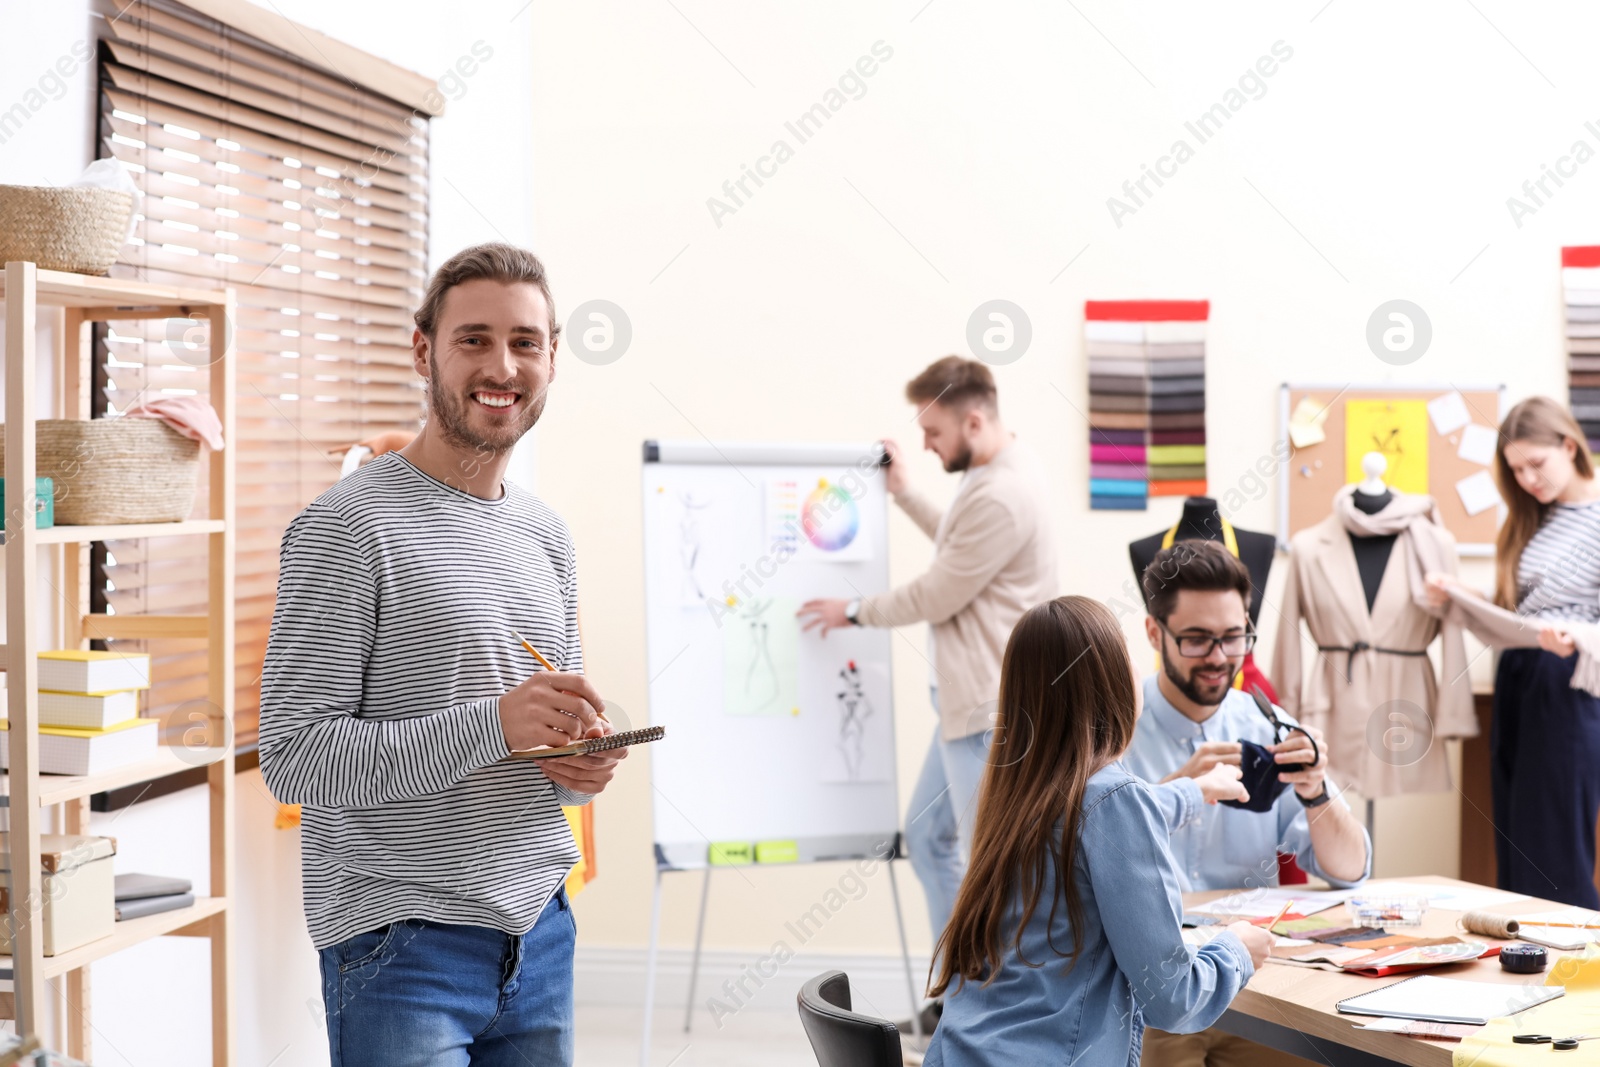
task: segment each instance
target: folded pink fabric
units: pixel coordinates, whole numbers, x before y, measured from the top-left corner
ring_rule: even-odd
[[[1115,463],[1111,464],[1091,463],[1091,469],[1090,478],[1095,479],[1117,479],[1143,481],[1148,480],[1148,468],[1143,464],[1129,464]]]
[[[137,404],[124,413],[124,417],[158,418],[186,438],[204,443],[216,452],[224,448],[220,421],[211,405],[199,396],[162,396]]]
[[[1122,463],[1143,464],[1146,459],[1145,446],[1117,445],[1105,445],[1091,444],[1091,463]]]

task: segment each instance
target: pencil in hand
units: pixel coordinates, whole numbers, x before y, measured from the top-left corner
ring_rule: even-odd
[[[516,630],[512,629],[512,633],[527,651],[531,653],[538,662],[547,672],[556,673],[556,669],[531,643]],[[598,717],[609,724],[610,720],[606,717],[603,707],[596,709]]]

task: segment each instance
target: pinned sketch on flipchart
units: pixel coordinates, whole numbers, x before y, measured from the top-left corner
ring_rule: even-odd
[[[871,702],[864,690],[856,663],[852,659],[838,672],[840,687],[836,695],[836,708],[838,719],[838,747],[844,770],[844,778],[849,781],[860,781],[865,750],[867,721],[872,717],[874,710]]]
[[[881,671],[863,667],[852,657],[836,672],[831,685],[831,712],[824,716],[834,754],[822,762],[821,781],[827,784],[854,784],[892,781],[892,725],[882,710],[887,698],[881,695],[886,681]]]
[[[799,638],[798,601],[791,597],[753,597],[747,600],[735,600],[731,613],[721,617],[724,665],[724,713],[736,716],[799,716]]]
[[[679,596],[682,604],[697,606],[704,605],[713,594],[706,571],[708,520],[714,503],[711,498],[691,490],[683,490],[674,494],[676,526],[676,546],[679,577]]]

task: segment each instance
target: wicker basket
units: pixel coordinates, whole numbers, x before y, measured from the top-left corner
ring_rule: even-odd
[[[140,417],[115,417],[90,420],[38,420],[37,425],[37,475],[54,479],[55,525],[94,525],[181,521],[188,518],[194,506],[199,468],[200,443],[186,438],[159,420]],[[0,470],[4,461],[4,439],[0,433]]]
[[[122,191],[93,188],[58,188],[0,185],[0,262],[32,261],[41,269],[100,275],[108,272],[127,236],[129,220],[133,210],[133,195]]]

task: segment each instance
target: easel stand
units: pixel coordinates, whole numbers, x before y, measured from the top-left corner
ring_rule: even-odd
[[[659,941],[663,875],[669,871],[678,869],[658,866],[653,889],[647,961],[647,972],[643,1006],[644,1016],[640,1055],[640,1067],[650,1067],[650,1061]],[[901,948],[913,1036],[920,1040],[923,1036],[920,1023],[920,1000],[917,996],[894,864],[896,856],[885,861],[893,900],[897,931]],[[683,1032],[691,1032],[712,868],[708,865],[702,871],[702,889],[688,987]]]

